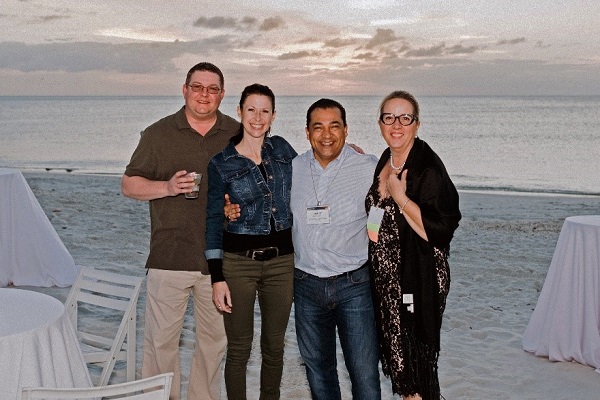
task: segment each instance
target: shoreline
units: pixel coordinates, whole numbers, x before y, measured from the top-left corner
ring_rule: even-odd
[[[539,196],[576,197],[596,197],[600,199],[600,192],[587,192],[571,190],[566,190],[551,188],[539,190],[533,189],[500,188],[494,187],[470,187],[462,186],[457,184],[456,187],[459,192],[479,194],[504,195]],[[81,168],[59,167],[32,167],[28,168],[8,167],[0,167],[1,168],[12,168],[19,169],[25,175],[29,175],[33,176],[37,174],[57,174],[87,176],[85,175],[96,176],[110,176],[121,177],[123,172],[98,171],[92,170],[86,170]]]
[[[450,266],[452,282],[442,325],[439,370],[441,393],[447,400],[462,399],[487,399],[596,398],[600,376],[592,367],[568,362],[557,363],[528,353],[522,349],[521,338],[539,296],[564,219],[574,215],[600,215],[600,202],[598,196],[548,194],[475,192],[459,190],[463,218],[451,245]],[[22,172],[49,219],[77,264],[91,266],[119,273],[144,276],[150,229],[147,203],[124,198],[120,193],[120,175],[31,172]],[[310,399],[304,371],[296,343],[292,311],[286,337],[282,399]],[[184,392],[194,341],[192,315],[187,312],[181,343],[181,352]],[[248,369],[248,398],[257,398],[260,375],[260,357],[256,354],[259,342],[257,334]],[[140,370],[145,292],[143,287],[138,304],[138,374]],[[338,353],[338,365],[343,398],[352,398],[349,379],[343,365],[343,357]],[[64,301],[70,288],[31,288],[26,289],[44,292]],[[400,399],[391,395],[391,385],[388,379],[382,376],[383,399]],[[260,322],[258,309],[255,318],[257,326]]]

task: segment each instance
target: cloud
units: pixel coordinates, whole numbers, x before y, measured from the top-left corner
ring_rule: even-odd
[[[156,29],[134,29],[120,28],[107,29],[99,31],[98,35],[106,37],[114,37],[118,38],[159,42],[174,42],[179,40],[188,41],[181,37],[181,33],[176,31],[163,31]]]
[[[248,16],[246,16],[242,18],[240,22],[244,25],[253,25],[257,24],[258,20],[257,18]]]
[[[249,16],[245,16],[240,19],[232,17],[215,16],[213,17],[201,17],[194,21],[193,26],[198,27],[202,27],[217,30],[221,29],[240,30],[244,30],[257,28],[260,31],[270,31],[278,29],[285,26],[284,20],[280,17],[269,17],[260,22],[257,18]]]
[[[401,47],[395,50],[394,54],[407,52],[407,51],[411,50],[411,46],[409,44],[405,43],[403,43]],[[393,50],[389,49],[386,53],[390,54]]]
[[[251,39],[247,39],[249,40],[244,40],[238,43],[238,47],[241,49],[246,49],[251,48],[256,45],[255,41]]]
[[[54,71],[77,72],[98,70],[128,73],[153,73],[173,70],[173,59],[186,54],[201,54],[205,57],[217,52],[221,52],[223,48],[232,46],[230,37],[223,35],[199,41],[160,43],[162,42],[114,44],[91,42],[67,43],[51,43],[32,45],[15,42],[8,42],[0,43],[0,69],[14,70],[26,72],[43,71]]]
[[[65,15],[48,15],[39,17],[40,22],[51,22],[59,20],[68,19],[72,17]]]
[[[456,55],[464,55],[476,53],[478,51],[482,49],[477,46],[464,46],[461,44],[457,44],[452,46],[448,46],[444,43],[441,44],[435,45],[429,47],[413,49],[409,49],[408,46],[404,46],[405,54],[406,57],[423,58],[430,57],[441,57],[449,55],[451,56]]]
[[[231,17],[227,17],[217,16],[215,17],[201,17],[196,20],[193,24],[193,26],[200,27],[206,27],[211,29],[234,28],[238,28],[238,19]]]
[[[296,52],[291,52],[282,54],[276,58],[279,60],[292,60],[305,58],[310,57],[317,56],[320,54],[316,52],[304,51],[300,51]]]
[[[468,57],[406,57],[382,56],[380,51],[358,51],[348,61],[334,65],[329,59],[310,49],[280,56],[289,60],[274,62],[275,55],[259,59],[253,56],[244,59],[247,53],[224,53],[221,46],[205,41],[183,43],[150,43],[104,46],[90,43],[31,46],[16,43],[0,45],[0,83],[5,94],[17,95],[34,82],[37,93],[63,95],[85,94],[90,95],[179,95],[181,80],[191,65],[205,59],[216,63],[225,72],[229,95],[241,92],[251,76],[254,81],[266,83],[279,95],[309,95],[380,94],[389,92],[391,86],[398,86],[420,95],[447,95],[594,94],[599,92],[600,63],[578,64],[549,63],[538,60],[511,60],[503,59],[481,60]],[[26,64],[28,68],[12,69],[19,62]],[[9,63],[6,57],[24,57]],[[443,46],[439,52],[444,55],[450,47]],[[62,57],[65,68],[60,67],[57,59]],[[219,36],[220,41],[232,40],[224,36]],[[320,84],[307,85],[307,79]],[[160,56],[162,50],[168,51],[168,55]],[[89,52],[97,56],[84,56]],[[83,63],[86,68],[76,68]]]
[[[442,43],[441,44],[432,46],[427,48],[421,48],[412,50],[408,50],[405,54],[405,56],[410,57],[436,57],[444,55],[445,45],[446,44]]]
[[[368,49],[371,49],[378,46],[396,41],[401,38],[396,37],[394,31],[391,29],[380,29],[380,28],[376,30],[376,33],[370,41],[369,41],[365,47]]]
[[[447,53],[450,54],[456,55],[457,54],[470,54],[475,53],[478,49],[479,51],[479,47],[475,46],[470,46],[466,47],[460,44],[447,48]]]
[[[552,46],[548,44],[546,44],[540,40],[539,40],[535,43],[535,47],[542,48],[548,48]]]
[[[285,26],[285,23],[282,18],[278,17],[270,17],[264,20],[259,28],[260,31],[269,31],[281,28],[281,27]]]
[[[347,39],[335,38],[333,39],[327,40],[324,42],[324,46],[327,47],[339,48],[354,45],[358,42],[354,39]]]
[[[513,45],[522,43],[526,42],[526,38],[524,37],[520,37],[518,38],[510,39],[506,39],[500,40],[495,44],[499,45]]]
[[[75,33],[63,34],[70,42],[58,42],[57,36],[39,44],[31,45],[15,41],[0,43],[0,76],[4,92],[8,82],[14,94],[21,90],[14,82],[60,82],[54,90],[58,93],[63,83],[72,81],[73,89],[85,81],[83,88],[108,92],[110,87],[116,92],[123,93],[149,90],[169,92],[185,70],[199,60],[211,60],[226,72],[228,91],[236,92],[248,83],[248,78],[267,83],[282,94],[300,94],[330,91],[334,93],[377,93],[389,90],[390,82],[401,82],[421,93],[477,93],[477,84],[488,84],[490,76],[503,84],[478,90],[501,93],[524,93],[524,87],[534,91],[533,85],[521,81],[528,79],[543,87],[544,79],[550,82],[551,72],[560,72],[564,82],[572,82],[578,89],[579,75],[589,77],[599,69],[591,60],[588,66],[551,67],[526,59],[512,65],[491,59],[500,55],[509,58],[527,39],[523,37],[491,39],[487,36],[452,35],[424,36],[416,38],[398,35],[411,30],[402,30],[396,25],[389,29],[367,25],[338,27],[321,21],[306,20],[302,15],[283,14],[272,17],[257,17],[241,12],[231,17],[225,15],[202,17],[184,24],[176,24],[161,28],[151,25],[140,25],[135,28],[95,30],[93,39],[113,42],[74,42],[82,39]],[[59,11],[45,12],[49,24],[62,18]],[[307,76],[324,83],[308,89],[305,84]],[[531,41],[531,47],[547,47],[549,43]],[[547,72],[541,77],[525,75],[542,70]],[[523,77],[517,75],[520,67],[523,71]],[[566,94],[573,91],[563,87]],[[553,59],[559,66],[560,60]],[[522,58],[528,55],[519,53]]]
[[[368,53],[360,53],[354,56],[353,59],[367,61],[378,61],[379,59],[379,57],[375,55],[375,54],[371,52],[366,52]]]

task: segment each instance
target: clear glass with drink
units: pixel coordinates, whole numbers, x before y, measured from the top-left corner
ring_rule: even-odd
[[[194,182],[194,186],[192,188],[192,192],[188,193],[185,193],[185,198],[188,199],[194,199],[198,198],[199,194],[199,186],[201,181],[202,175],[201,173],[191,172],[186,176],[188,176],[193,179]]]

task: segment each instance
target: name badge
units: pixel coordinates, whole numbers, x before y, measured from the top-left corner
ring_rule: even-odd
[[[380,225],[384,215],[385,211],[384,209],[372,206],[369,212],[367,222],[367,230],[368,236],[370,240],[376,243],[378,242],[378,233],[380,229]]]
[[[311,225],[316,224],[330,224],[330,208],[327,204],[323,206],[307,207],[307,224]]]

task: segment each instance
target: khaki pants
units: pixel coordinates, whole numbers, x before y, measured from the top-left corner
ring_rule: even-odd
[[[147,377],[166,372],[175,372],[170,400],[180,400],[181,372],[179,354],[179,342],[190,293],[193,297],[196,339],[189,380],[188,393],[188,400],[216,400],[220,399],[221,381],[220,366],[226,347],[226,339],[222,315],[216,308],[212,301],[212,289],[209,276],[203,275],[199,272],[150,269],[148,273],[142,370],[142,377]]]

